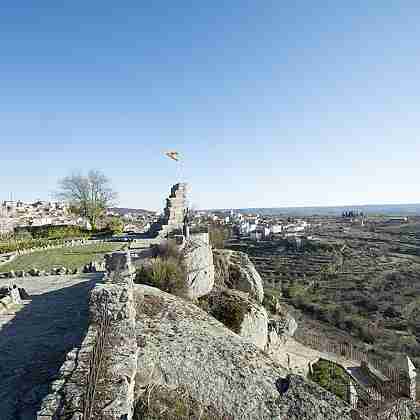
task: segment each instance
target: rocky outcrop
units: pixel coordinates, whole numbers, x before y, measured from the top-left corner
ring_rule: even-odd
[[[269,334],[271,338],[271,343],[276,342],[279,344],[285,344],[289,338],[293,337],[297,329],[298,325],[295,319],[288,313],[284,313],[283,315],[279,315],[274,319],[269,320],[268,328]]]
[[[223,272],[224,282],[227,287],[250,293],[259,303],[262,303],[264,296],[263,283],[260,275],[257,271],[254,265],[246,254],[242,252],[222,249],[224,250],[214,250],[215,258],[223,261],[218,261],[216,269],[220,269],[219,267],[227,266],[228,275]]]
[[[221,417],[234,419],[345,420],[350,420],[350,407],[326,391],[300,377],[288,376],[286,369],[278,365],[262,351],[227,328],[193,304],[149,286],[135,285],[135,294],[137,313],[136,331],[139,350],[136,380],[136,395],[140,396],[146,387],[152,383],[170,386],[184,386],[188,388],[191,397],[205,406],[211,406],[219,412]]]
[[[200,306],[208,313],[222,323],[228,328],[261,349],[265,349],[267,343],[268,327],[268,317],[265,308],[257,303],[252,299],[250,299],[249,294],[235,290],[217,288],[204,298],[199,301]]]
[[[209,236],[208,233],[192,235],[188,241],[187,241],[183,250],[184,262],[187,273],[187,291],[189,299],[195,299],[207,294],[213,289],[214,283],[214,271],[213,254],[211,246],[209,242]]]
[[[240,331],[239,335],[254,344],[261,349],[265,349],[267,343],[268,335],[268,318],[267,313],[264,307],[255,304],[251,304],[251,308],[249,312],[245,314],[243,321],[241,325]]]

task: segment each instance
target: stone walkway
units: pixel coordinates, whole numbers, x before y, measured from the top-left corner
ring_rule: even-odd
[[[31,301],[25,301],[23,307],[14,314],[0,315],[0,420],[34,420],[41,400],[48,393],[48,385],[56,375],[64,360],[66,353],[80,344],[86,331],[88,319],[88,302],[89,292],[102,277],[102,273],[93,275],[33,277],[15,279],[18,286],[23,287],[31,297]],[[0,287],[7,284],[9,280],[0,280]]]

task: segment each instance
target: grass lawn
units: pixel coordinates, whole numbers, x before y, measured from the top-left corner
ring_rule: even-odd
[[[122,249],[125,244],[119,243],[102,243],[70,248],[66,247],[56,249],[37,251],[27,255],[19,256],[11,262],[4,265],[0,266],[0,272],[5,272],[22,270],[27,271],[32,268],[48,271],[54,268],[64,267],[73,269],[80,268],[92,261],[98,260],[106,253]]]

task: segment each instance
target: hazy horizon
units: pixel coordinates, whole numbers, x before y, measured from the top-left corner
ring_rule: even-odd
[[[420,212],[420,202],[402,203],[394,203],[390,202],[384,203],[373,203],[351,204],[346,204],[320,205],[316,204],[312,205],[294,205],[284,206],[280,205],[256,207],[252,206],[215,207],[211,207],[205,208],[196,206],[189,200],[190,203],[199,210],[208,211],[242,210],[261,209],[273,210],[280,209],[308,209],[336,208],[352,210],[356,210],[360,208],[371,207],[401,207],[414,206]],[[166,195],[161,197],[162,202],[161,207],[155,208],[148,206],[126,206],[119,202],[111,207],[122,208],[141,209],[153,211],[161,211],[164,207],[164,203],[169,193],[169,188]],[[31,202],[37,200],[46,201],[57,201],[57,199],[52,196],[48,197],[37,196],[36,200],[29,199],[26,200],[20,197],[9,197],[3,198],[0,195],[0,203],[4,201],[8,201],[12,198],[14,201]]]
[[[182,178],[191,184],[190,202],[200,208],[334,206],[344,203],[415,203],[419,201],[420,111],[420,44],[420,2],[353,2],[345,4],[329,1],[318,4],[303,2],[216,1],[206,4],[181,1],[173,5],[157,1],[150,4],[127,0],[122,6],[110,1],[68,2],[62,4],[49,0],[20,7],[19,2],[3,5],[0,17],[0,68],[0,199],[8,199],[10,192],[23,200],[50,199],[59,179],[76,170],[100,169],[112,180],[122,207],[161,209],[170,187],[178,178],[176,164],[163,156],[165,151],[176,150],[183,156]]]

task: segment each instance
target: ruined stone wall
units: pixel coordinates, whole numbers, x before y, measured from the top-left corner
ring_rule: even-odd
[[[90,324],[87,334],[80,347],[72,350],[68,355],[60,370],[58,379],[51,384],[50,393],[43,401],[36,420],[86,420],[98,418],[104,420],[131,419],[133,415],[135,374],[137,367],[138,350],[135,332],[135,322],[136,312],[133,294],[133,282],[134,272],[129,253],[117,252],[107,256],[106,263],[107,273],[104,284],[97,285],[90,294]]]
[[[179,183],[174,185],[171,189],[170,195],[166,201],[166,204],[163,215],[158,221],[151,226],[149,233],[154,236],[158,236],[162,237],[175,230],[182,229],[183,225],[184,217],[187,206],[187,183]]]

